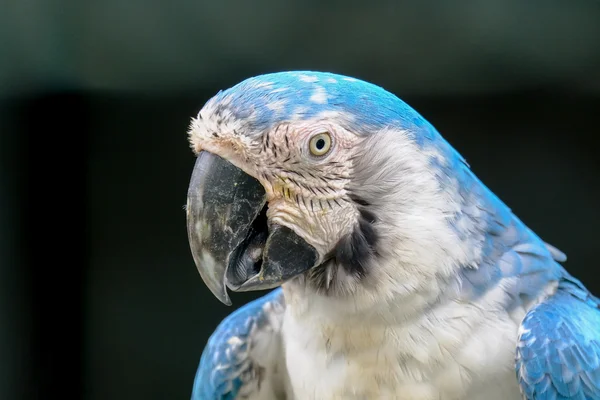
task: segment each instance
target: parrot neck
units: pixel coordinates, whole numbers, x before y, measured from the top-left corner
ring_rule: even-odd
[[[358,325],[366,323],[383,323],[387,321],[409,321],[436,307],[439,303],[452,301],[460,298],[460,278],[456,275],[452,277],[437,276],[431,279],[419,281],[415,279],[402,285],[396,285],[392,288],[392,282],[382,282],[378,285],[367,278],[359,284],[354,284],[352,293],[326,292],[309,280],[303,279],[293,279],[282,285],[287,307],[292,316],[301,320],[305,318],[314,319],[328,323]]]
[[[387,320],[399,321],[413,319],[434,309],[442,302],[470,302],[498,289],[501,279],[506,278],[505,286],[525,273],[527,293],[518,292],[520,286],[513,283],[514,293],[504,289],[500,302],[506,309],[515,308],[524,295],[533,300],[562,270],[553,260],[552,250],[514,215],[509,208],[474,175],[465,161],[449,144],[439,137],[425,144],[417,144],[407,131],[389,130],[367,138],[362,146],[366,153],[356,156],[352,182],[348,189],[372,230],[372,236],[377,238],[359,274],[353,272],[360,268],[342,268],[336,259],[284,283],[284,292],[292,313],[300,318],[305,314],[325,320],[356,320],[352,322]],[[322,284],[322,276],[333,282],[328,286]],[[510,267],[519,264],[522,269]],[[557,260],[562,258],[556,253]]]

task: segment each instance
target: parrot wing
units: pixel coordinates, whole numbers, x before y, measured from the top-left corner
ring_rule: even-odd
[[[192,395],[192,400],[219,400],[277,398],[282,389],[283,380],[278,374],[285,373],[285,366],[279,364],[283,362],[283,352],[281,348],[280,331],[285,305],[282,290],[278,288],[264,296],[251,302],[240,308],[224,319],[209,339],[201,357],[195,378]]]
[[[522,394],[529,400],[563,399],[600,400],[600,300],[591,295],[580,282],[571,277],[565,277],[560,282],[556,292],[534,307],[528,312],[521,324],[516,356],[516,370]]]

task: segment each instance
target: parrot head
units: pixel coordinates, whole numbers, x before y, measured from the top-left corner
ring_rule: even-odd
[[[396,96],[375,85],[353,78],[324,72],[294,71],[262,75],[248,79],[210,99],[193,119],[188,133],[191,146],[197,156],[188,191],[187,214],[188,237],[194,260],[203,280],[216,297],[225,304],[231,304],[227,290],[242,291],[269,289],[291,280],[302,282],[317,292],[333,296],[343,296],[359,291],[402,291],[452,271],[458,266],[475,261],[479,247],[468,241],[479,241],[477,215],[464,215],[464,205],[472,194],[462,190],[464,177],[455,171],[468,169],[464,161],[423,117]]]

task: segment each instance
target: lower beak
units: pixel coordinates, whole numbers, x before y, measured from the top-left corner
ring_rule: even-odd
[[[227,287],[235,291],[245,291],[269,289],[279,286],[287,280],[313,267],[318,259],[318,252],[291,229],[277,224],[269,224],[266,216],[267,206],[265,190],[258,181],[221,157],[202,150],[198,156],[191,179],[188,191],[187,208],[187,223],[189,243],[195,263],[204,282],[215,296],[226,305],[232,305],[227,292]]]

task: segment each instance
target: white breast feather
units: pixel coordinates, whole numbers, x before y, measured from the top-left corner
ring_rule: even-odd
[[[504,295],[499,291],[492,291],[475,303],[450,302],[410,321],[392,323],[386,310],[382,314],[340,318],[332,314],[328,320],[322,312],[309,312],[314,307],[321,309],[323,298],[306,299],[302,316],[295,314],[295,304],[288,302],[282,330],[285,347],[286,363],[295,399],[343,399],[354,398],[365,399],[380,398],[422,400],[463,399],[467,400],[486,399],[508,400],[521,398],[514,370],[515,347],[520,320],[514,319],[505,311],[481,311],[499,300],[495,297]],[[286,287],[286,297],[293,288]]]

